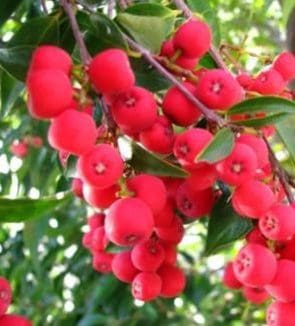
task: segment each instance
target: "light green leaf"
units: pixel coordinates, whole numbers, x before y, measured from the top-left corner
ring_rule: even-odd
[[[294,0],[286,0],[282,1],[282,19],[284,24],[286,25],[288,21],[289,17],[290,16],[292,12],[295,7],[295,3]]]
[[[295,123],[295,116],[292,116],[277,124],[276,127],[279,136],[286,147],[294,161],[295,159],[295,127],[294,129]]]
[[[277,124],[278,123],[286,119],[289,115],[286,113],[278,113],[270,115],[269,115],[265,117],[253,119],[249,119],[235,122],[236,125],[240,125],[249,127],[260,128],[264,126]]]

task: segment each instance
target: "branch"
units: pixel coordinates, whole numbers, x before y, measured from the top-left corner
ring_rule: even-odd
[[[285,172],[283,168],[281,167],[280,163],[276,157],[274,152],[267,139],[264,135],[263,138],[267,146],[269,153],[269,157],[272,168],[274,172],[278,177],[281,184],[286,194],[288,200],[291,205],[294,201],[294,197],[289,185],[288,181],[288,177]]]
[[[71,27],[72,30],[77,44],[80,52],[82,63],[86,66],[88,65],[91,59],[91,57],[87,49],[77,22],[73,9],[72,5],[70,4],[68,0],[60,0],[62,6],[69,19]]]
[[[48,13],[49,13],[47,8],[46,5],[46,0],[40,0],[41,6],[45,14],[48,15]]]
[[[115,134],[116,128],[116,124],[111,113],[107,104],[104,98],[102,97],[100,97],[100,101],[102,108],[103,113],[104,113],[106,125],[108,126],[108,128],[111,132]]]

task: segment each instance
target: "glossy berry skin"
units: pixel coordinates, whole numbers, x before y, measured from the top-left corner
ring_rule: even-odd
[[[121,129],[126,129],[135,133],[140,132],[151,127],[156,121],[157,117],[157,104],[152,93],[145,89],[141,87],[133,87],[128,91],[120,94],[116,96],[111,107],[112,114],[115,121]]]
[[[274,60],[273,67],[276,71],[278,71],[285,81],[290,81],[294,79],[295,77],[295,57],[293,53],[287,51],[282,53]]]
[[[113,258],[114,258],[114,254],[105,252],[103,251],[99,251],[101,252],[95,252],[93,256],[92,262],[92,266],[95,271],[105,274],[108,273],[111,273],[112,269],[111,267]]]
[[[243,99],[243,91],[241,87],[237,81],[227,72],[221,69],[212,69],[204,73],[200,79],[196,89],[196,95],[198,99],[210,108],[216,110],[226,110],[239,102]]]
[[[83,181],[90,185],[101,189],[110,187],[116,183],[122,175],[124,166],[123,162],[117,149],[108,144],[100,144],[95,146],[91,151],[84,155],[79,157],[77,164],[77,168],[79,175]]]
[[[270,297],[268,293],[262,288],[257,288],[249,287],[245,286],[243,289],[243,294],[246,299],[250,302],[258,305],[262,304],[267,301]]]
[[[162,116],[158,116],[154,124],[149,128],[142,131],[139,136],[140,142],[149,150],[156,153],[163,154],[168,154],[172,153],[173,149],[174,135],[173,128],[171,123],[166,117]]]
[[[112,264],[112,271],[117,278],[122,282],[131,283],[135,277],[139,272],[133,264],[131,258],[131,252],[129,251],[123,251],[121,252],[116,254],[113,259]]]
[[[162,283],[161,278],[155,273],[154,273],[143,272],[136,275],[132,282],[132,294],[134,298],[139,300],[146,301],[150,301],[156,298],[160,294]]]
[[[193,190],[198,191],[206,189],[211,187],[215,182],[217,178],[217,174],[216,170],[215,165],[212,164],[202,163],[202,165],[193,169],[187,169],[190,174],[186,181],[191,188]]]
[[[169,227],[171,224],[174,218],[174,205],[170,198],[169,200],[168,198],[164,207],[158,214],[154,215],[154,221],[155,227]]]
[[[202,57],[209,49],[211,42],[212,37],[211,32],[209,26],[205,22],[195,19],[191,19],[186,22],[180,26],[174,35],[173,40],[174,47],[176,50],[179,49],[182,51],[182,55],[188,58],[193,58]]]
[[[92,60],[89,66],[89,77],[96,90],[100,93],[108,95],[116,94],[129,91],[130,88],[134,86],[135,78],[132,70],[127,56],[123,50],[117,49],[108,49],[96,55]]]
[[[284,89],[286,84],[284,80],[281,75],[277,71],[273,69],[269,69],[269,70],[261,72],[254,80],[250,89],[264,95],[277,95],[283,92]]]
[[[163,241],[160,241],[161,244],[164,249],[165,253],[165,257],[163,263],[168,264],[175,265],[177,261],[177,249],[176,245],[167,243]]]
[[[196,191],[191,188],[187,182],[185,182],[177,189],[176,199],[177,207],[180,212],[189,218],[196,219],[204,216],[205,215],[209,214],[213,206],[214,202],[214,198],[212,189],[208,188],[203,190]]]
[[[22,316],[11,314],[7,314],[0,317],[0,326],[33,326],[33,324],[26,318]]]
[[[5,278],[1,277],[0,278],[0,316],[4,314],[7,310],[11,302],[12,298],[12,291],[9,283]]]
[[[246,237],[246,241],[249,243],[253,243],[262,245],[263,246],[267,246],[267,242],[265,238],[261,232],[258,227],[254,227],[252,231],[248,233]]]
[[[273,206],[264,216],[259,219],[259,228],[264,236],[269,239],[273,240],[282,241],[290,239],[291,237],[295,235],[295,211],[293,207],[278,203]]]
[[[101,209],[105,209],[109,207],[117,198],[117,193],[119,192],[120,188],[117,184],[111,186],[107,188],[102,189],[94,187],[92,187],[84,183],[83,188],[83,192],[84,198],[87,203],[93,207]]]
[[[48,131],[48,140],[51,146],[57,150],[66,151],[72,154],[80,156],[87,153],[94,147],[97,136],[97,132],[95,123],[93,119],[86,113],[81,112],[74,110],[68,109],[70,110],[66,110],[53,120],[52,121]]]
[[[92,253],[100,252],[105,250],[109,242],[109,241],[105,233],[105,230],[103,226],[95,229],[92,234],[91,243],[91,249]]]
[[[164,97],[163,102],[162,109],[163,107],[163,112],[174,124],[185,127],[189,126],[193,124],[198,120],[201,115],[201,113],[195,105],[190,101],[187,98],[176,86],[171,86],[167,92]],[[183,86],[193,94],[197,88],[189,82],[184,82]]]
[[[37,70],[29,74],[27,81],[27,86],[29,95],[28,98],[28,107],[31,115],[37,119],[49,119],[57,116],[67,109],[69,109],[72,102],[73,90],[68,76],[62,71],[54,69],[48,69],[46,70]]]
[[[268,249],[263,246],[256,244],[250,243],[245,246],[241,249],[233,263],[233,268],[235,275],[240,282],[245,285],[255,287],[262,287],[272,282],[276,274],[277,270],[277,263],[275,255]]]
[[[295,285],[294,281],[295,265],[295,261],[288,260],[282,259],[278,261],[277,268],[277,272],[272,282],[265,287],[269,294],[277,300],[284,302],[291,302],[295,301]]]
[[[250,146],[240,143],[236,143],[232,151],[228,157],[221,161],[216,164],[216,170],[219,177],[222,181],[231,185],[237,186],[244,183],[250,179],[254,177],[257,167],[257,157],[255,153]]]
[[[251,87],[253,80],[253,79],[249,74],[245,73],[242,73],[236,77],[236,79],[241,86],[245,89],[249,89]]]
[[[55,46],[49,45],[42,45],[37,48],[33,53],[31,60],[30,67],[30,71],[38,70],[43,69],[56,69],[61,71],[68,75],[69,75],[72,67],[72,60],[70,56],[67,52],[60,48]]]
[[[294,325],[295,315],[295,303],[291,303],[273,302],[267,309],[266,319],[267,323],[267,326],[292,326]]]
[[[83,183],[81,179],[77,178],[73,178],[71,185],[71,189],[73,193],[76,197],[83,198]]]
[[[233,194],[232,199],[232,204],[235,211],[242,216],[253,218],[258,218],[264,215],[276,201],[275,196],[270,188],[266,185],[258,181],[254,180],[249,180],[249,181],[236,188]]]
[[[153,239],[148,239],[150,240],[144,241],[139,243],[134,246],[131,252],[131,258],[134,266],[141,271],[146,272],[154,272],[160,267],[164,260],[165,256],[165,252],[162,246],[157,240]]]
[[[154,224],[152,212],[145,202],[137,198],[127,198],[123,199],[119,199],[111,205],[105,219],[105,228],[108,238],[114,243],[121,246],[133,245],[143,240],[148,239],[152,232]]]
[[[171,223],[168,227],[155,228],[155,231],[160,240],[161,240],[169,244],[176,244],[180,243],[184,235],[184,228],[181,219],[175,216]]]
[[[174,144],[173,152],[179,163],[183,166],[188,168],[192,168],[196,167],[195,161],[196,157],[209,143],[212,140],[213,136],[209,131],[199,128],[193,128],[187,130],[176,136]]]
[[[134,196],[142,200],[147,204],[154,214],[159,214],[165,206],[167,198],[167,191],[165,186],[162,180],[155,176],[147,174],[140,174],[127,180],[127,186],[130,191],[134,193]]]
[[[105,214],[99,213],[95,213],[87,218],[87,223],[91,230],[93,230],[99,227],[104,226],[105,216]]]
[[[224,270],[223,277],[222,281],[225,286],[231,289],[239,289],[243,286],[242,284],[236,277],[233,270],[233,263],[231,262],[229,262],[226,266]]]
[[[170,298],[175,297],[181,294],[185,287],[186,281],[184,273],[181,269],[173,265],[167,264],[165,264],[161,266],[161,267],[157,272],[161,278],[162,280],[161,296],[163,297]]]

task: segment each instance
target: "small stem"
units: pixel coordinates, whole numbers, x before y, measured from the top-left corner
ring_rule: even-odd
[[[104,98],[102,97],[101,96],[100,101],[101,105],[103,113],[104,113],[106,125],[107,125],[109,130],[114,134],[115,134],[116,130],[116,124],[111,113],[107,104]]]
[[[190,18],[194,15],[193,14],[189,8],[184,2],[185,1],[179,0],[174,0],[174,2],[177,8],[181,10],[184,14],[186,18]]]
[[[88,65],[91,59],[91,57],[87,49],[85,44],[75,16],[72,5],[70,4],[68,0],[60,0],[61,4],[69,19],[71,27],[72,30],[77,44],[80,52],[82,63],[86,66]]]
[[[49,13],[47,8],[46,5],[46,0],[40,0],[41,6],[45,14],[48,15],[48,13]]]
[[[115,7],[115,0],[109,0],[108,6],[107,9],[107,15],[110,17],[112,17],[113,11]]]
[[[288,200],[291,205],[294,201],[294,197],[289,185],[288,181],[288,177],[285,172],[283,168],[281,167],[280,163],[276,157],[274,152],[267,139],[264,135],[263,138],[267,146],[269,153],[269,157],[272,168],[274,172],[278,177],[281,184],[286,194]]]

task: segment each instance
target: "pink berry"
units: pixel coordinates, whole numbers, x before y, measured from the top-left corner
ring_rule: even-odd
[[[27,156],[28,152],[28,147],[24,142],[16,140],[16,141],[13,142],[10,147],[10,152],[14,155],[20,158],[23,158]]]
[[[7,314],[0,317],[0,326],[33,326],[33,324],[26,318],[25,317],[12,314]]]
[[[181,269],[173,265],[167,264],[165,264],[161,266],[161,267],[158,271],[159,276],[160,276],[162,281],[161,296],[163,297],[172,298],[170,297],[175,297],[181,294],[185,287],[186,281],[184,273]]]
[[[217,178],[217,174],[215,166],[216,165],[210,164],[205,163],[192,169],[188,169],[190,175],[186,180],[186,181],[191,188],[193,190],[197,191],[206,189],[212,187],[215,182]]]
[[[113,259],[112,262],[112,270],[114,274],[120,281],[128,283],[131,283],[135,277],[139,272],[133,264],[131,258],[131,252],[129,251],[123,251],[121,252],[116,254]]]
[[[267,291],[264,291],[266,290],[262,288],[250,287],[245,286],[243,289],[243,294],[246,299],[250,302],[258,305],[262,304],[267,301],[270,297]]]
[[[175,216],[171,223],[168,227],[163,227],[155,228],[155,231],[158,237],[163,241],[170,244],[176,244],[180,243],[184,235],[184,228],[181,219]]]
[[[162,283],[161,278],[155,273],[154,273],[143,272],[136,275],[132,282],[132,293],[133,297],[139,300],[146,301],[150,301],[154,299],[160,294]]]
[[[164,207],[158,214],[154,215],[154,219],[155,227],[169,227],[171,224],[174,218],[174,206],[172,201],[171,200],[167,200],[165,205]]]
[[[226,266],[224,270],[223,278],[222,280],[224,285],[229,288],[232,289],[239,289],[243,286],[242,284],[236,277],[233,270],[233,263],[231,262],[229,262]]]
[[[81,179],[77,178],[73,178],[71,185],[71,189],[73,193],[76,197],[83,198],[83,183]]]
[[[93,256],[92,263],[93,269],[101,273],[111,273],[112,269],[111,267],[113,258],[114,258],[114,254],[101,251],[102,252],[95,252]]]
[[[109,207],[117,198],[117,194],[120,190],[119,185],[115,184],[107,188],[102,189],[90,186],[84,183],[83,188],[83,193],[85,201],[90,205],[96,208],[103,209],[105,209]]]
[[[294,326],[295,314],[295,303],[291,303],[273,302],[267,309],[267,317],[266,315],[267,326]]]
[[[0,278],[0,316],[4,314],[6,312],[8,308],[11,303],[12,297],[12,291],[9,283],[5,278],[1,277]]]
[[[87,218],[87,223],[91,230],[93,230],[104,225],[105,217],[105,215],[101,213],[95,213]]]
[[[264,95],[276,95],[282,93],[286,85],[284,84],[286,84],[284,80],[281,75],[277,71],[273,69],[269,69],[269,70],[261,72],[254,80],[250,89]]]
[[[273,68],[280,73],[280,74],[284,79],[286,81],[290,81],[294,79],[295,77],[295,57],[293,53],[289,52],[285,52],[281,53],[275,60],[273,64]]]
[[[92,234],[91,249],[92,253],[94,254],[97,252],[104,251],[106,248],[109,242],[105,232],[105,228],[102,226],[95,229]]]

